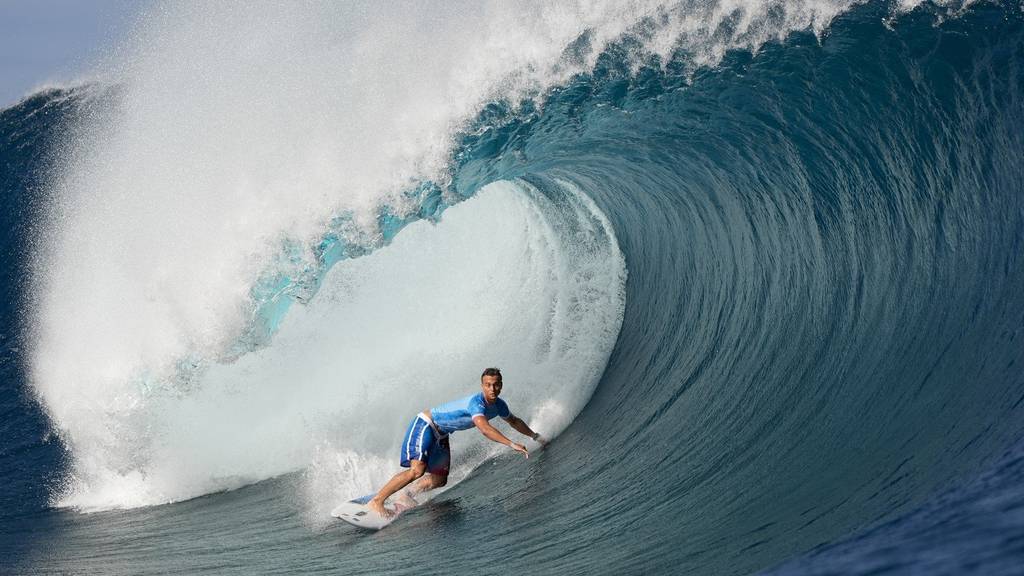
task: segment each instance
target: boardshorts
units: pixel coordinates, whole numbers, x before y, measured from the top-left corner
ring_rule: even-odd
[[[412,460],[426,461],[428,473],[440,476],[447,476],[449,472],[450,460],[450,448],[448,435],[441,435],[429,419],[420,413],[410,424],[404,437],[401,452],[400,466],[410,468]]]

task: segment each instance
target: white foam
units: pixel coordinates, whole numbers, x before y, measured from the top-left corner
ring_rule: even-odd
[[[97,416],[79,451],[91,458],[76,460],[78,476],[59,503],[89,509],[155,504],[231,488],[311,465],[308,490],[317,504],[352,496],[394,471],[398,446],[407,421],[422,409],[477,390],[479,371],[496,364],[505,372],[505,397],[517,412],[550,437],[559,433],[580,410],[596,385],[622,322],[624,265],[610,226],[585,197],[574,191],[561,209],[523,184],[496,183],[448,212],[439,226],[423,222],[408,226],[393,244],[368,257],[341,262],[328,275],[320,293],[309,306],[296,308],[285,320],[272,346],[228,364],[213,365],[203,372],[190,393],[137,396],[135,403]],[[123,428],[106,442],[102,435],[111,424]]]

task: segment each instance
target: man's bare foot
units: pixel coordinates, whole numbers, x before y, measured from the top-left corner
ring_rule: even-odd
[[[392,517],[394,513],[386,508],[382,502],[376,498],[374,498],[367,503],[367,506],[372,510],[384,518],[388,518]]]

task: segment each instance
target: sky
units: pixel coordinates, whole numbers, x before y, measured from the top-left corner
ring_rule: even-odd
[[[0,0],[0,109],[9,107],[38,88],[54,84],[65,85],[79,83],[86,77],[91,65],[104,50],[117,44],[125,35],[134,17],[150,0]]]

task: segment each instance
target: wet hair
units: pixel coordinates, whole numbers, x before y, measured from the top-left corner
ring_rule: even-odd
[[[494,367],[490,367],[485,369],[481,375],[481,379],[486,376],[495,376],[500,381],[502,381],[502,375],[499,369]]]

